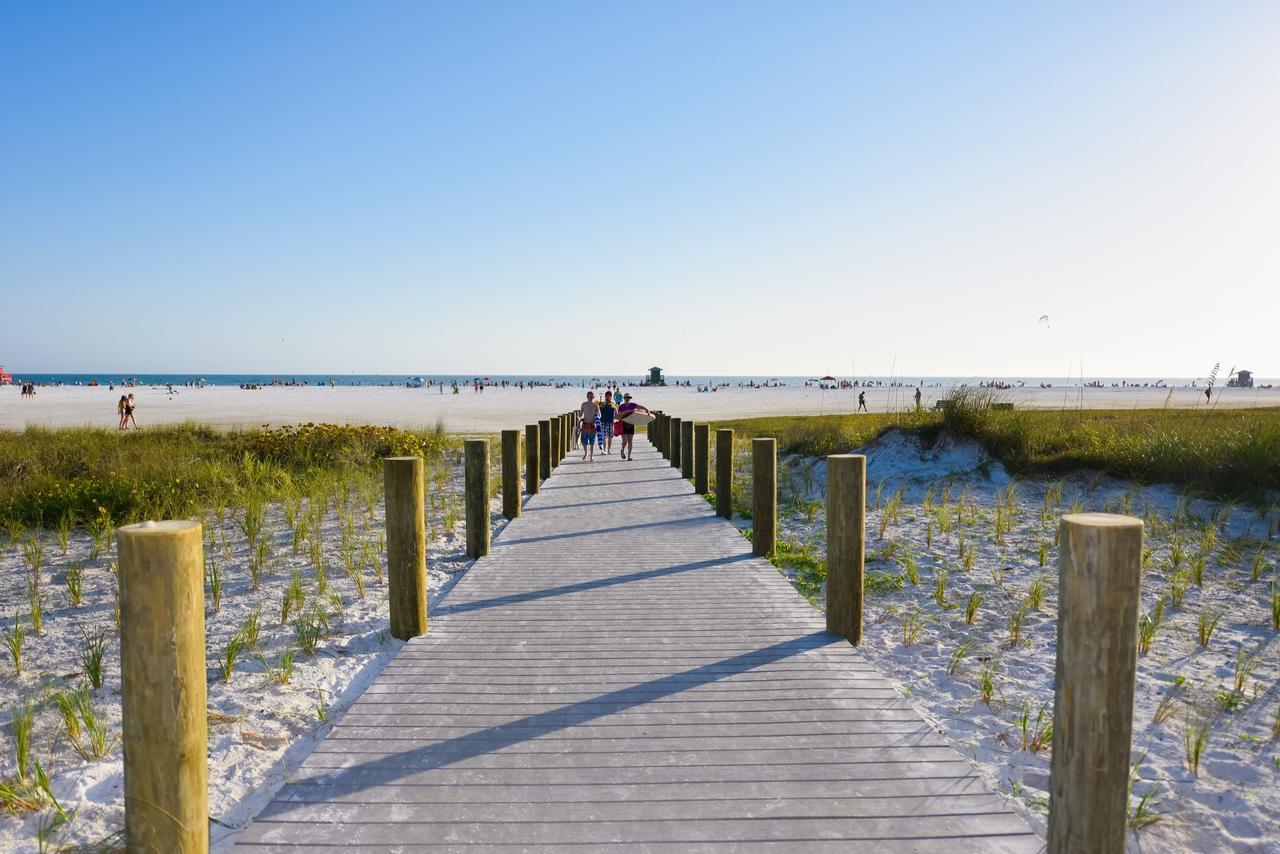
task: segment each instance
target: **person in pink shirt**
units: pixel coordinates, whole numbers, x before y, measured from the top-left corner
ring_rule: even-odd
[[[623,429],[621,440],[621,451],[622,459],[630,461],[633,455],[633,446],[635,430],[635,425],[630,423],[626,420],[627,416],[637,412],[651,414],[647,408],[632,402],[632,396],[627,392],[623,397],[623,403],[618,407],[617,414],[618,419],[622,421]]]

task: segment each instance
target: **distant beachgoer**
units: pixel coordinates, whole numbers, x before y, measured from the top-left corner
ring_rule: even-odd
[[[921,407],[922,397],[922,391],[918,386],[914,394],[915,401],[915,406],[918,411]]]
[[[580,429],[583,448],[583,460],[593,459],[596,425],[599,419],[599,405],[594,401],[594,391],[587,391],[586,400],[581,406],[579,411]]]
[[[612,439],[614,434],[614,423],[617,407],[610,395],[606,391],[599,406],[601,427],[599,434],[599,441],[606,454],[611,454]]]
[[[623,394],[624,402],[618,407],[617,416],[622,421],[623,429],[620,450],[622,459],[629,461],[633,459],[635,426],[625,420],[627,416],[637,412],[645,414],[651,414],[647,408],[633,402],[630,393]]]
[[[131,392],[128,396],[125,408],[125,415],[126,425],[132,424],[133,428],[137,429],[136,419],[134,414],[136,407],[135,396]]]
[[[613,396],[615,406],[621,406],[624,398],[622,393],[619,388],[615,388]]]
[[[865,391],[859,392],[858,403],[858,411],[868,411],[866,404],[865,395]]]
[[[127,395],[122,395],[118,402],[118,416],[119,420],[118,429],[127,429],[126,414],[126,408],[128,405],[128,399]]]
[[[1206,403],[1210,403],[1211,399],[1212,387],[1206,389],[1204,393],[1206,398]]]

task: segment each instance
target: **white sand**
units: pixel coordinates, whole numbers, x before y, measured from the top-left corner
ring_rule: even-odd
[[[341,612],[320,592],[304,545],[301,554],[291,550],[291,531],[279,506],[268,510],[266,531],[271,543],[270,569],[257,591],[251,590],[246,539],[233,520],[208,521],[206,555],[220,565],[223,581],[221,608],[214,614],[206,588],[208,678],[210,831],[215,852],[230,849],[236,831],[254,817],[401,645],[387,633],[387,589],[368,567],[361,570],[367,592],[362,598],[341,565],[339,520],[331,507],[322,530],[329,588],[341,600]],[[17,675],[8,652],[0,652],[0,780],[12,777],[17,769],[9,725],[14,707],[24,696],[37,704],[32,756],[50,775],[54,794],[75,819],[48,838],[51,845],[79,845],[95,851],[123,828],[119,642],[114,622],[114,550],[90,561],[90,537],[82,531],[72,533],[67,554],[63,554],[52,532],[44,532],[46,566],[40,571],[45,609],[43,633],[32,632],[27,603],[28,566],[19,547],[0,543],[0,631],[7,632],[17,618],[27,627],[23,674]],[[94,710],[107,725],[111,747],[101,759],[83,759],[72,747],[50,693],[81,684],[82,631],[108,637],[101,688],[91,691]],[[452,459],[445,489],[427,510],[432,534],[428,556],[429,592],[432,607],[473,562],[465,556],[462,529],[446,529],[446,508],[461,509],[461,465]],[[283,686],[270,682],[258,652],[275,668],[293,639],[293,627],[279,623],[282,594],[296,568],[303,572],[308,608],[323,604],[330,616],[330,633],[321,640],[314,658],[298,653],[291,682]],[[49,807],[36,814],[0,815],[0,852],[37,852],[37,831],[53,814]],[[229,682],[222,679],[221,660],[228,643],[254,607],[261,610],[260,650],[243,654]],[[362,506],[356,508],[356,540],[375,542],[385,525],[380,501],[370,516]],[[83,604],[74,605],[64,584],[65,570],[74,561],[84,561]],[[491,517],[495,529],[506,523],[496,511]]]
[[[132,390],[137,398],[136,420],[140,426],[194,421],[223,427],[296,424],[310,421],[319,422],[429,427],[442,420],[447,430],[489,432],[516,427],[574,408],[586,396],[583,388],[489,389],[477,394],[466,386],[458,396],[433,389],[341,387],[269,387],[254,391],[230,387],[180,388],[171,397],[164,388],[145,387]],[[686,387],[632,388],[637,403],[699,420],[786,415],[854,412],[859,390],[827,390],[801,387],[729,389],[704,393]],[[0,388],[0,428],[20,429],[25,426],[116,426],[116,404],[121,393],[102,387],[43,387],[34,399],[22,400],[16,388]],[[1067,389],[1022,388],[1001,392],[1002,397],[1020,407],[1052,409],[1070,407],[1119,409],[1204,406],[1203,392],[1193,389]],[[1222,389],[1214,395],[1218,407],[1280,406],[1280,389]],[[912,388],[867,388],[867,406],[874,412],[905,409],[914,404]],[[929,407],[949,389],[933,387],[924,389],[924,406]]]
[[[1128,511],[1148,519],[1147,545],[1153,550],[1143,578],[1141,611],[1148,614],[1163,595],[1168,609],[1149,653],[1138,660],[1132,760],[1137,766],[1133,805],[1150,789],[1157,823],[1129,836],[1130,851],[1280,851],[1280,750],[1270,734],[1280,703],[1280,635],[1270,625],[1269,596],[1280,552],[1276,545],[1277,511],[1184,500],[1170,487],[1141,487],[1084,473],[1066,480],[1062,504],[1041,516],[1048,479],[1017,482],[1017,518],[1003,545],[995,541],[992,520],[997,491],[1007,489],[1010,475],[972,444],[943,442],[927,451],[914,439],[893,432],[868,447],[870,505],[880,483],[884,502],[901,486],[904,494],[900,517],[878,538],[881,513],[868,509],[868,576],[906,575],[900,557],[884,559],[886,544],[895,542],[915,556],[920,585],[886,592],[868,591],[864,653],[1001,790],[1023,805],[1037,830],[1045,831],[1050,752],[1023,750],[1017,721],[1023,706],[1052,715],[1058,580],[1054,531],[1059,517],[1077,501],[1087,510]],[[825,463],[794,460],[781,503],[780,536],[824,550],[824,512],[803,503],[822,500],[825,490]],[[966,521],[963,538],[976,550],[970,570],[958,558],[958,530],[945,537],[935,523],[930,546],[924,492],[936,486],[935,500],[948,480],[952,485],[950,516],[963,492],[977,505],[976,518]],[[1169,608],[1170,551],[1181,541],[1187,567],[1202,553],[1201,539],[1207,527],[1216,528],[1216,543],[1205,566],[1203,589],[1190,583],[1181,608]],[[1027,617],[1020,645],[1009,647],[1008,619],[1038,577],[1045,587],[1045,603]],[[1213,723],[1197,775],[1188,769],[1184,739],[1189,722],[1205,717]],[[980,701],[976,683],[983,657],[990,657],[998,693],[991,707]],[[1234,710],[1223,707],[1234,689],[1237,652],[1255,657]],[[1223,614],[1207,648],[1201,648],[1195,635],[1199,613]],[[903,646],[903,619],[917,613],[924,624],[917,642]],[[964,602],[976,590],[984,599],[973,625],[964,623]],[[954,677],[947,673],[952,653],[966,640],[973,645]],[[949,572],[944,607],[934,600],[934,581],[941,570]],[[1250,581],[1252,560],[1263,549],[1262,577]],[[1155,721],[1157,709],[1171,695],[1167,720]],[[1039,566],[1039,543],[1050,546],[1045,567]],[[1181,512],[1180,531],[1168,527]]]

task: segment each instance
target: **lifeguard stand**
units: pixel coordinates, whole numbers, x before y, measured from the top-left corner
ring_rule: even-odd
[[[651,367],[649,370],[649,377],[646,385],[666,385],[665,380],[663,376],[662,369],[659,367]]]

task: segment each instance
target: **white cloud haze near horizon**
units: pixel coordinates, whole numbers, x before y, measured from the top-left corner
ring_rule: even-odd
[[[1279,377],[1280,263],[1280,3],[1004,5],[713,4],[610,8],[589,5],[348,8],[297,4],[80,8],[73,16],[39,5],[0,12],[13,48],[0,61],[7,124],[0,210],[0,362],[24,372],[503,373],[637,375],[656,363],[676,375],[858,375],[1198,377],[1220,362]]]

